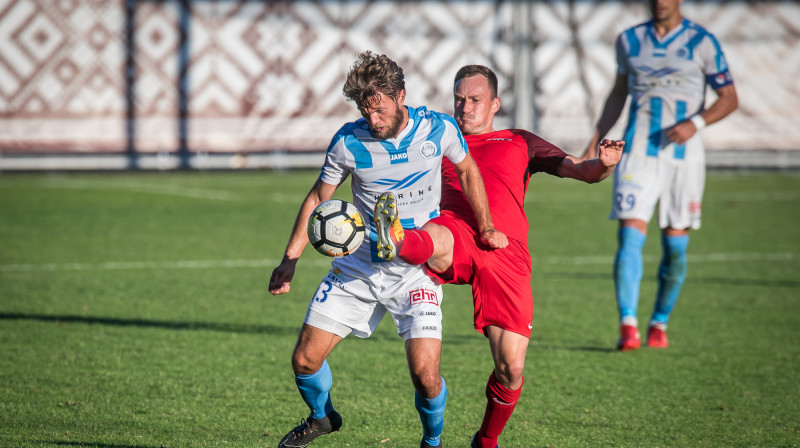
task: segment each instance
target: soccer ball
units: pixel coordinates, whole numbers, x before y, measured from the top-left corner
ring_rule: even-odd
[[[364,223],[361,215],[353,204],[337,199],[332,199],[319,204],[309,217],[307,231],[310,242],[317,251],[326,256],[337,257],[346,255],[356,250],[361,244],[365,235]]]

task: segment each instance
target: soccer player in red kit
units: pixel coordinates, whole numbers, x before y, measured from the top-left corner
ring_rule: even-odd
[[[378,224],[379,232],[392,237],[383,240],[388,258],[398,257],[411,264],[427,264],[429,274],[445,283],[472,284],[475,328],[488,338],[495,366],[486,386],[487,403],[481,428],[472,438],[471,447],[494,448],[498,446],[498,438],[513,411],[521,393],[525,357],[532,328],[533,302],[531,284],[531,259],[528,247],[528,223],[524,208],[524,198],[531,175],[538,172],[594,183],[608,177],[621,157],[624,142],[605,140],[598,145],[598,158],[585,161],[567,154],[556,146],[529,132],[522,130],[493,130],[493,118],[500,108],[500,100],[497,96],[497,78],[493,71],[482,65],[467,65],[457,72],[454,83],[454,117],[467,142],[470,153],[481,171],[495,229],[485,234],[479,230],[470,206],[461,189],[453,166],[445,161],[442,166],[442,183],[441,216],[430,221],[419,230],[405,230],[401,235],[391,223],[399,217],[392,197],[378,202],[374,214],[386,217]]]

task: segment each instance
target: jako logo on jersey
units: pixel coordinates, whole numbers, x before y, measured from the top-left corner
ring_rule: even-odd
[[[410,292],[410,302],[412,306],[417,305],[424,303],[428,303],[433,304],[439,306],[439,301],[437,293],[433,291],[425,289],[418,289]]]
[[[408,157],[407,153],[394,153],[396,154],[391,154],[390,159],[390,161],[401,160],[406,160],[409,158]]]
[[[408,176],[404,178],[399,180],[386,178],[376,180],[376,183],[379,185],[387,186],[389,190],[394,190],[406,188],[412,185],[426,175],[431,170],[425,170],[427,171],[413,173]]]

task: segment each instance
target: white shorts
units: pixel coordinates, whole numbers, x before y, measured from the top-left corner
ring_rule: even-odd
[[[609,219],[639,219],[649,223],[657,203],[659,207],[659,227],[663,229],[669,227],[677,229],[699,229],[701,224],[701,208],[705,179],[705,165],[703,161],[676,160],[625,153],[616,167],[614,177],[614,189],[612,209]]]
[[[379,270],[369,278],[356,272],[351,275],[335,265],[321,282],[309,305],[304,323],[344,337],[351,333],[359,337],[367,338],[374,332],[387,310],[392,317],[399,335],[405,340],[416,338],[433,338],[441,340],[442,330],[442,314],[440,305],[443,297],[441,285],[430,278],[420,266],[407,266],[398,272],[390,272]]]

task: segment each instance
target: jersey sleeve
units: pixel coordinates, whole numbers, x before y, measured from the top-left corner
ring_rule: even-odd
[[[544,172],[559,177],[558,170],[562,162],[568,155],[558,147],[536,135],[528,131],[524,130],[514,129],[512,133],[521,137],[525,140],[527,146],[528,156],[528,171],[531,175],[537,172]]]
[[[347,131],[346,127],[342,127],[332,139],[326,152],[326,158],[321,170],[320,179],[324,182],[331,185],[339,185],[348,177],[349,171],[347,167],[347,163],[345,143]]]
[[[711,33],[706,33],[704,37],[697,46],[696,50],[701,61],[703,71],[706,77],[706,81],[713,89],[717,90],[725,86],[732,84],[733,80],[725,57],[721,46],[715,37]]]
[[[443,155],[454,164],[459,163],[464,160],[468,151],[468,147],[466,142],[454,119],[450,115],[440,114],[444,127],[444,133],[442,137],[441,144]]]

